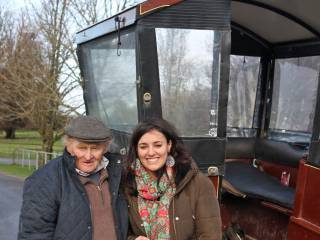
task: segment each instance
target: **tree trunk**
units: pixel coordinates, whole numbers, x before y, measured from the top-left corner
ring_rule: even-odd
[[[48,153],[52,153],[53,151],[54,137],[54,133],[53,128],[51,124],[50,123],[44,131],[42,137],[42,151]],[[40,167],[44,165],[47,161],[51,160],[52,156],[53,155],[45,154],[42,156],[44,157],[40,157],[39,161],[39,165]]]
[[[15,139],[15,133],[16,129],[12,127],[8,128],[7,127],[4,131],[6,132],[6,134],[5,138],[8,139]]]

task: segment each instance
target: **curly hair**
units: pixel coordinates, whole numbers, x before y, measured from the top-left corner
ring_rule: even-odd
[[[137,190],[134,173],[131,167],[136,160],[138,156],[137,149],[138,143],[141,138],[144,134],[154,130],[161,132],[166,138],[167,142],[171,141],[171,149],[169,154],[173,156],[175,160],[175,164],[173,167],[175,174],[175,182],[177,186],[179,183],[191,168],[191,163],[192,159],[190,155],[187,150],[186,150],[182,141],[178,136],[177,132],[174,126],[164,119],[157,118],[155,119],[149,119],[142,122],[137,125],[132,134],[128,154],[126,160],[123,178],[123,186],[125,186],[129,193],[133,195],[137,195]],[[166,174],[165,167],[164,165],[162,168],[156,171],[156,175],[159,180],[163,174]]]

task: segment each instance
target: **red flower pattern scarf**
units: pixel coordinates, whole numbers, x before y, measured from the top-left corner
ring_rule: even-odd
[[[169,180],[168,176],[165,174],[160,178],[159,185],[156,178],[155,180],[146,170],[141,163],[139,159],[137,159],[135,165],[133,165],[133,169],[135,173],[135,179],[137,184],[138,196],[138,207],[140,216],[143,222],[143,225],[146,232],[147,236],[150,240],[163,239],[170,239],[170,235],[169,228],[170,224],[169,219],[169,209],[170,201],[173,196],[175,192],[175,184]]]

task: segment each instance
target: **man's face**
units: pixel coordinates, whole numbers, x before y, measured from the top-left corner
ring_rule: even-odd
[[[67,149],[70,154],[76,157],[76,168],[84,172],[89,173],[94,172],[97,167],[101,161],[103,157],[103,155],[107,152],[107,148],[109,144],[109,142],[94,143],[87,143],[72,139],[67,145]]]

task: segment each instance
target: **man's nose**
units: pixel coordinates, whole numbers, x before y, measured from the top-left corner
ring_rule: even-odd
[[[90,160],[92,156],[92,151],[89,149],[88,149],[85,154],[85,158],[88,160]]]

